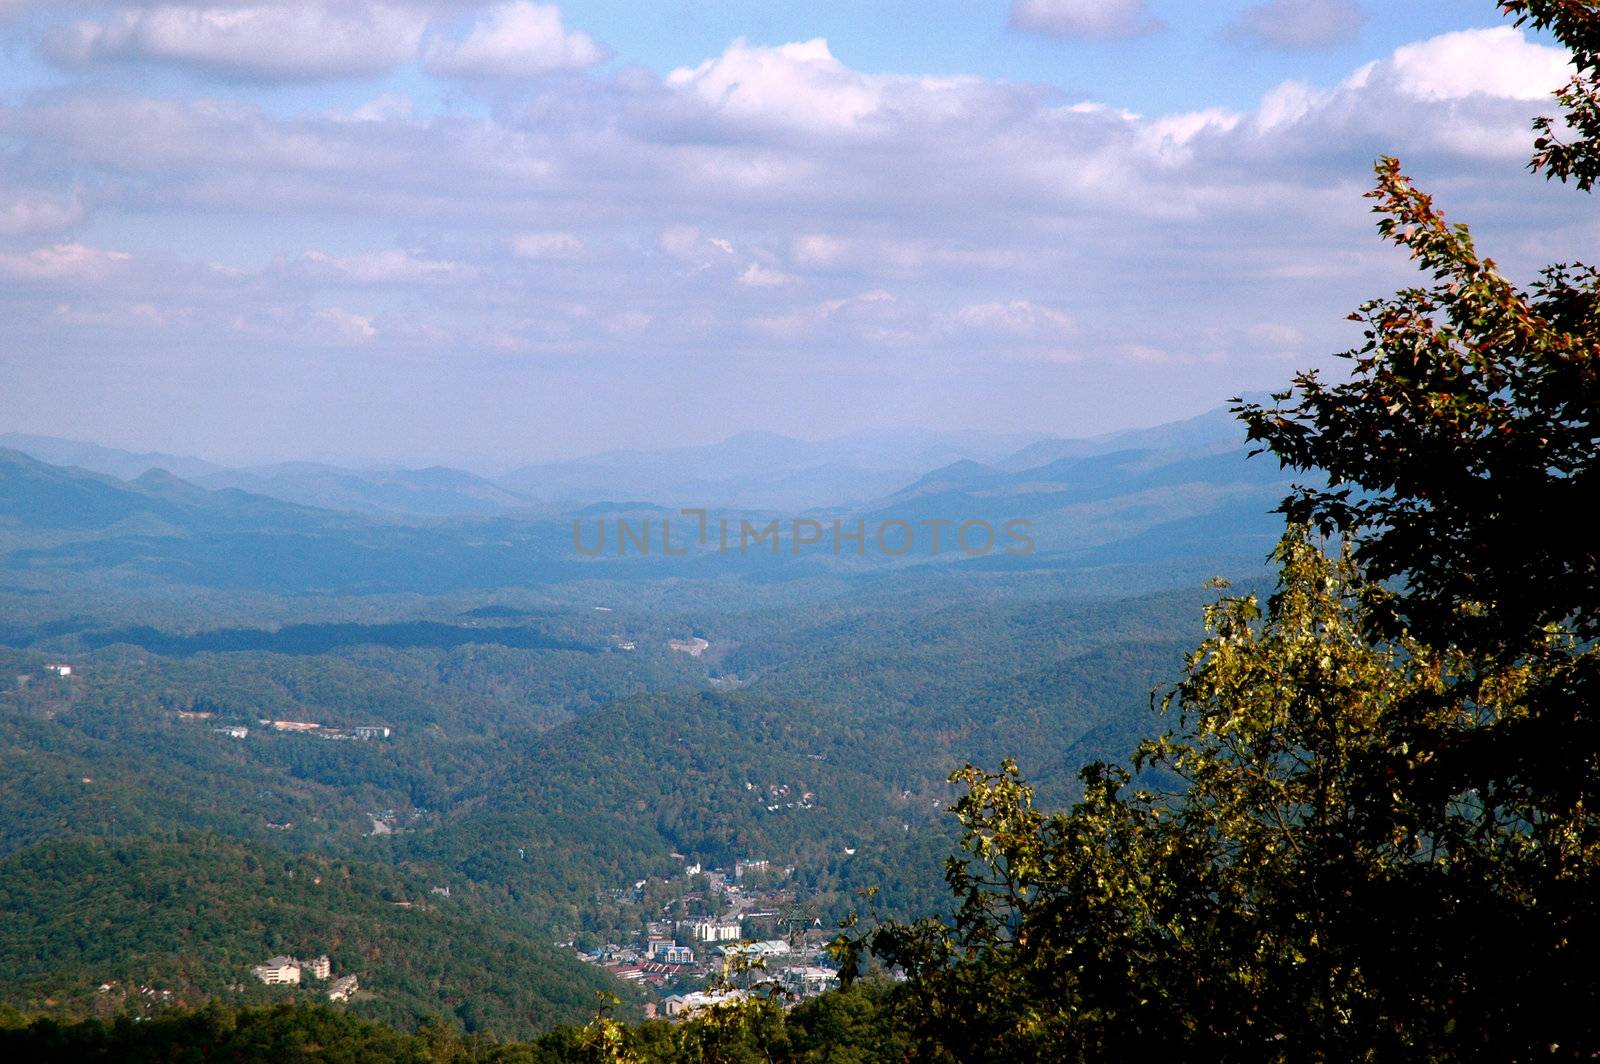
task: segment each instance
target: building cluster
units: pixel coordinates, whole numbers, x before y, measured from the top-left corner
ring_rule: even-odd
[[[276,956],[250,969],[253,975],[267,985],[281,985],[300,986],[305,979],[328,980],[332,977],[332,966],[330,958],[324,954],[312,960],[303,960],[287,955]],[[326,996],[331,1002],[347,1002],[359,987],[358,977],[353,974],[346,974],[332,981],[326,990]]]
[[[754,792],[754,797],[768,813],[775,813],[784,810],[810,810],[816,808],[817,796],[815,792],[804,789],[797,791],[788,784],[776,783],[763,786],[747,780],[745,787],[746,792]]]
[[[394,734],[389,726],[372,724],[345,728],[327,726],[317,722],[288,720],[257,719],[256,723],[261,728],[283,733],[308,734],[330,741],[360,741],[387,740]],[[229,724],[212,727],[212,732],[243,740],[249,735],[249,728],[244,725]],[[179,720],[206,722],[213,718],[214,712],[179,710],[175,713]],[[70,674],[70,666],[59,666],[69,671],[65,675]]]
[[[330,740],[384,740],[391,737],[393,731],[388,726],[378,725],[360,725],[348,728],[337,728],[325,726],[316,722],[261,719],[258,724],[280,732],[312,734],[319,738]]]
[[[631,943],[610,943],[579,956],[601,966],[618,978],[650,985],[663,995],[661,1012],[672,1019],[742,996],[748,990],[764,993],[774,991],[789,1001],[817,995],[837,984],[837,973],[829,966],[825,947],[833,935],[815,918],[799,919],[793,890],[784,884],[794,869],[773,869],[766,859],[739,860],[728,871],[685,860],[684,877],[666,881],[678,886],[677,898],[661,908],[657,919],[647,922]],[[605,893],[614,900],[645,901],[650,881],[644,880]],[[750,873],[764,874],[747,882]],[[731,981],[739,990],[726,989]]]

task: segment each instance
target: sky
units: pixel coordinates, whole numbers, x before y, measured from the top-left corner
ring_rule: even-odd
[[[121,4],[0,0],[0,428],[245,463],[304,458],[358,464],[454,464],[484,470],[611,449],[709,442],[754,428],[814,439],[899,427],[1086,435],[1189,417],[1244,391],[1270,390],[1360,342],[1349,311],[1418,277],[1403,255],[1376,239],[1366,191],[1376,157],[1389,152],[1519,281],[1545,262],[1592,258],[1595,218],[1586,196],[1526,174],[1530,122],[1569,73],[1563,51],[1500,18],[1494,0],[885,0],[875,3],[403,0],[179,0]]]

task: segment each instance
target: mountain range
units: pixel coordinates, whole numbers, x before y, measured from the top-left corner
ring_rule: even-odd
[[[298,592],[445,591],[453,588],[548,584],[567,580],[752,575],[781,579],[892,566],[953,564],[975,569],[1063,569],[1195,559],[1262,559],[1282,524],[1273,510],[1288,488],[1287,476],[1268,459],[1249,460],[1240,425],[1220,408],[1199,418],[1097,439],[1031,439],[1007,451],[1001,437],[895,436],[874,450],[865,437],[814,444],[769,434],[743,434],[711,447],[603,454],[579,463],[524,467],[494,481],[452,469],[355,471],[307,463],[231,471],[192,458],[169,461],[192,476],[149,466],[127,480],[120,476],[156,458],[67,441],[4,437],[29,448],[0,449],[0,568],[15,571],[111,572],[180,583]],[[730,518],[866,521],[868,528],[946,522],[952,536],[965,522],[1024,522],[1034,549],[1024,556],[947,548],[889,556],[882,552],[716,552],[692,549],[684,557],[616,556],[616,541],[594,558],[575,550],[576,525],[601,525],[618,515],[669,517],[690,504]],[[92,461],[92,467],[52,464],[40,454]],[[757,505],[782,497],[812,501],[804,506]]]
[[[564,511],[601,500],[646,499],[662,505],[755,510],[796,511],[822,507],[860,507],[889,496],[931,470],[969,460],[1015,473],[1065,458],[1082,458],[1122,450],[1151,450],[1241,443],[1240,429],[1223,407],[1190,420],[1091,438],[1073,439],[1033,434],[888,429],[815,442],[763,431],[742,432],[715,444],[644,450],[613,450],[573,459],[521,465],[495,477],[443,466],[420,468],[378,467],[359,469],[305,460],[234,468],[199,457],[153,452],[133,452],[77,440],[17,433],[0,433],[0,445],[52,465],[74,467],[130,481],[155,468],[208,489],[234,488],[302,505],[376,515],[431,517],[460,517]]]

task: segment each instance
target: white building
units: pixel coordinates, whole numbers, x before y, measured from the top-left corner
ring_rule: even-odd
[[[743,989],[714,992],[693,992],[688,994],[668,996],[664,1002],[666,1015],[670,1018],[685,1016],[706,1008],[741,1000],[749,996]]]
[[[753,943],[746,949],[746,953],[753,957],[764,957],[787,956],[792,952],[788,942],[782,939],[773,939]]]
[[[695,952],[691,947],[667,943],[655,948],[650,955],[652,959],[659,963],[673,965],[684,965],[693,964],[695,960]]]
[[[357,975],[351,974],[335,980],[328,990],[326,995],[330,1001],[341,1002],[348,1001],[351,995],[359,988]]]
[[[265,964],[252,967],[252,974],[268,985],[299,985],[301,981],[301,967],[295,959],[287,956],[280,956],[269,959]]]
[[[248,736],[249,730],[247,726],[222,726],[211,729],[216,733],[223,734],[236,739],[243,739]]]
[[[328,979],[331,973],[331,961],[327,955],[321,955],[314,960],[300,962],[301,966],[317,979]]]
[[[357,726],[352,729],[353,734],[359,739],[388,739],[391,734],[391,728],[384,726],[368,725],[370,726]]]
[[[680,931],[686,931],[689,937],[696,941],[709,942],[735,941],[742,937],[740,924],[735,921],[683,921],[678,924]]]
[[[69,664],[61,663],[49,663],[44,666],[46,670],[62,677],[69,677],[72,673],[72,668]]]

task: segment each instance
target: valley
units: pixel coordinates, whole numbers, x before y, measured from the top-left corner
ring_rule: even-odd
[[[139,474],[130,481],[15,456],[2,465],[6,587],[0,590],[0,741],[10,753],[1,781],[0,958],[17,967],[5,999],[18,1008],[100,1016],[143,1006],[300,999],[312,985],[264,985],[247,974],[263,957],[327,951],[360,985],[339,1007],[406,1028],[443,1013],[468,1030],[515,1038],[587,1017],[586,987],[611,987],[634,1017],[703,986],[722,962],[695,922],[724,920],[741,941],[794,939],[783,968],[828,965],[823,947],[871,886],[884,916],[940,909],[939,866],[951,849],[949,772],[1020,751],[1049,801],[1071,801],[1082,762],[1124,755],[1152,725],[1150,690],[1177,677],[1205,600],[1196,566],[1253,573],[1247,528],[1191,546],[1198,558],[1133,548],[1096,566],[1077,561],[1035,476],[988,468],[927,474],[872,512],[907,521],[972,505],[991,517],[1025,505],[1056,547],[1017,570],[952,553],[906,565],[885,557],[819,569],[786,556],[581,562],[562,550],[562,517],[388,521]],[[1080,509],[1117,490],[1086,471],[1057,487]],[[66,947],[62,912],[123,936]],[[697,954],[693,965],[661,968],[651,955],[657,941]],[[745,868],[760,863],[764,894],[728,893]],[[210,578],[219,548],[235,551],[225,581]],[[46,880],[79,893],[46,900],[33,893]],[[45,580],[70,589],[45,599],[29,590]],[[445,968],[429,942],[452,940]],[[1169,462],[1168,482],[1199,474]]]

